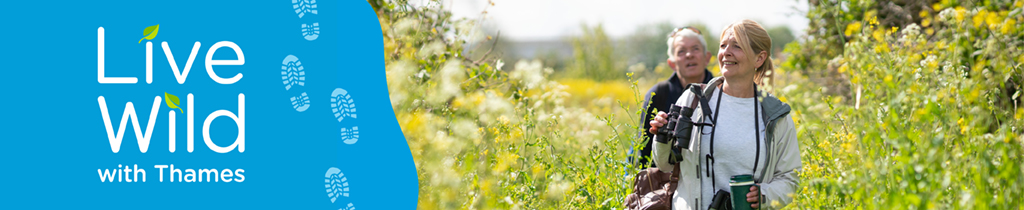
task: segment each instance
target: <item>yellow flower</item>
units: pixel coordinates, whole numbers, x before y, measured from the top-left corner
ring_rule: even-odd
[[[798,127],[799,123],[799,116],[801,116],[801,114],[799,110],[795,110],[792,115],[794,115],[790,117],[794,120],[794,127]]]
[[[508,152],[502,151],[504,152],[500,152],[496,158],[496,163],[492,169],[494,171],[498,173],[502,173],[506,171],[510,167],[514,167],[517,163],[519,156],[515,154]]]
[[[954,16],[958,23],[963,21],[965,17],[966,10],[965,8],[961,6],[957,6],[956,8],[955,6],[955,14]]]
[[[533,177],[540,177],[543,175],[544,171],[543,166],[542,168],[541,164],[534,164],[531,168],[531,173]]]
[[[841,145],[847,153],[852,153],[854,152],[852,144],[848,142],[845,142],[841,144]]]
[[[940,99],[940,103],[942,98],[943,100],[946,96],[946,93],[941,91],[940,91],[936,93],[938,99]]]
[[[984,19],[987,15],[988,14],[987,10],[980,10],[977,14],[972,17],[973,26],[977,28],[982,26],[983,23],[984,25]]]
[[[1002,23],[998,14],[993,12],[989,12],[985,17],[985,21],[988,26],[990,30],[995,30],[997,26],[998,26]]]
[[[1015,32],[1016,24],[1016,20],[1011,18],[1007,18],[1000,29],[1000,32],[1005,35],[1009,35],[1011,32]]]
[[[979,61],[975,63],[971,70],[971,71],[975,73],[979,73],[983,70],[985,69],[986,65],[989,62],[985,59],[980,59]]]
[[[420,129],[424,129],[424,122],[429,120],[427,116],[415,113],[409,114],[402,114],[397,117],[401,123],[401,127],[404,131],[409,133],[420,132]]]
[[[872,33],[872,37],[879,42],[883,42],[885,41],[884,38],[885,38],[884,36],[885,32],[882,30],[876,30]]]
[[[960,133],[962,134],[966,134],[968,128],[965,122],[964,118],[960,118],[957,122],[957,123],[960,128]]]
[[[877,53],[886,53],[890,52],[890,47],[889,49],[888,45],[883,43],[884,44],[877,45],[875,46],[874,51]]]
[[[465,102],[464,101],[464,97],[460,97],[462,96],[458,97],[457,97],[452,101],[451,106],[452,108],[457,110],[463,106]]]
[[[914,114],[915,114],[914,117],[916,119],[920,119],[924,118],[924,117],[929,115],[928,111],[925,109],[917,109]]]
[[[500,115],[502,116],[499,116],[498,121],[502,124],[500,125],[504,125],[507,126],[509,123],[509,119],[504,115]]]
[[[855,22],[848,24],[844,33],[846,36],[850,36],[855,32],[859,32],[862,26],[863,25],[859,22]]]
[[[947,91],[949,92],[943,91],[941,91],[937,94],[940,94],[940,96],[944,96],[948,94],[948,95],[952,95],[954,96],[958,95],[956,88],[957,87],[949,87],[951,88]],[[954,103],[954,97],[946,97],[946,103]],[[940,97],[940,99],[942,98],[944,97]]]

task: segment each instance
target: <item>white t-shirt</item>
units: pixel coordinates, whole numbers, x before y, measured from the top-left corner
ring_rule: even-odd
[[[737,98],[721,92],[719,87],[708,99],[712,112],[711,117],[718,115],[716,128],[712,136],[712,126],[704,126],[701,142],[700,156],[701,166],[699,173],[701,177],[702,187],[701,191],[702,196],[700,209],[706,209],[711,203],[715,194],[719,190],[724,190],[731,193],[729,183],[731,176],[745,174],[759,174],[763,169],[757,167],[757,173],[753,173],[755,158],[755,152],[759,152],[758,167],[763,167],[767,151],[765,137],[766,125],[763,121],[763,111],[759,103],[755,103],[757,97],[745,98]],[[714,135],[714,152],[712,168],[714,185],[708,171],[708,166],[712,161],[707,158],[711,152],[711,139]],[[758,145],[755,136],[755,119],[758,124],[758,130],[756,134],[760,136],[760,150],[757,149]],[[722,95],[720,107],[718,103],[720,94]],[[757,116],[755,116],[755,104],[757,104]],[[710,118],[705,118],[706,122],[710,123]],[[731,195],[744,197],[747,195]],[[694,121],[699,120],[694,116]],[[720,110],[715,110],[716,106]]]

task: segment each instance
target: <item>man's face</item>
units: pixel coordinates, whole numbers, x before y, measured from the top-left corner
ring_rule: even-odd
[[[697,38],[687,37],[682,37],[680,38],[676,38],[673,43],[674,49],[673,55],[667,61],[672,69],[679,75],[685,78],[695,78],[699,77],[703,79],[702,75],[708,64],[710,55],[700,44],[700,42]],[[688,83],[699,83],[703,81],[685,81]]]

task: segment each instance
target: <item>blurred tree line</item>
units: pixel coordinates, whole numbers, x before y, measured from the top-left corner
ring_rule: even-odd
[[[467,54],[479,56],[488,51],[497,52],[504,61],[513,62],[524,59],[539,60],[546,66],[552,67],[555,71],[554,77],[563,78],[583,78],[598,81],[614,81],[626,79],[625,73],[632,72],[635,78],[639,78],[642,84],[662,80],[671,75],[672,71],[665,62],[667,58],[667,35],[677,27],[691,26],[699,29],[707,42],[713,57],[717,55],[720,31],[712,31],[704,24],[697,21],[684,24],[675,24],[667,21],[638,25],[634,31],[625,37],[617,38],[611,37],[602,24],[590,25],[580,24],[580,34],[565,38],[542,42],[532,41],[519,41],[504,37],[497,38],[486,43],[468,47]],[[786,44],[796,41],[793,31],[785,26],[769,26],[767,29],[773,40],[773,55],[778,56]],[[493,37],[500,36],[496,29],[486,29]],[[523,52],[536,45],[545,45],[533,52]],[[709,69],[716,65],[713,59],[709,65]],[[559,50],[560,47],[572,50]]]

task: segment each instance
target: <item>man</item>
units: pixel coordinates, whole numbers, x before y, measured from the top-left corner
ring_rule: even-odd
[[[639,164],[647,164],[651,157],[652,142],[654,134],[649,132],[650,128],[650,122],[653,110],[667,112],[682,94],[689,83],[708,83],[713,77],[707,67],[712,54],[707,50],[707,45],[705,40],[698,29],[689,26],[674,29],[669,35],[667,43],[668,47],[668,56],[667,63],[674,72],[670,78],[655,85],[647,92],[643,106],[647,108],[641,122],[644,128],[640,135],[647,142],[641,151]],[[656,167],[653,162],[648,167]]]

